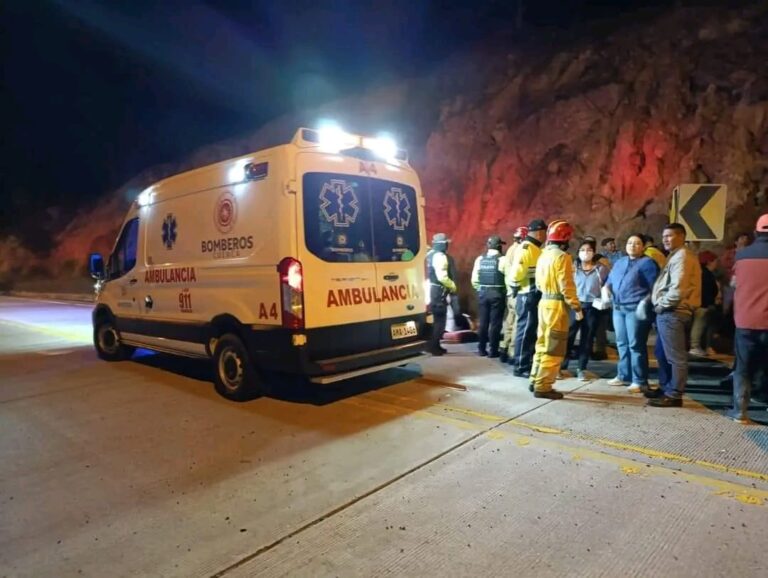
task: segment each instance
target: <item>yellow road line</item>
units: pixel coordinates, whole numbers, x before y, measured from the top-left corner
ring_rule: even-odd
[[[725,465],[646,447],[618,442],[608,439],[572,432],[497,415],[460,408],[440,403],[434,403],[435,407],[497,423],[503,423],[523,427],[541,433],[559,435],[589,442],[619,450],[637,453],[653,458],[695,465],[704,468],[719,472],[732,474],[768,482],[768,475],[754,471]],[[416,399],[382,392],[376,394],[406,402],[419,402]],[[431,412],[426,412],[432,415],[437,415]]]

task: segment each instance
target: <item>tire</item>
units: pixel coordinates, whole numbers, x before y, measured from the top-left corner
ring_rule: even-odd
[[[230,333],[222,336],[218,339],[215,347],[213,359],[214,363],[214,381],[217,392],[225,398],[235,401],[245,401],[259,396],[262,392],[262,382],[241,339],[235,335]]]
[[[119,332],[116,328],[113,320],[107,319],[98,323],[94,329],[94,343],[97,354],[100,359],[108,361],[120,361],[129,359],[135,351],[135,347],[122,344],[120,338]]]

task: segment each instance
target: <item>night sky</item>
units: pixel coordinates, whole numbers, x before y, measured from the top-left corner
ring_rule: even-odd
[[[465,1],[388,0],[383,2],[302,0],[203,2],[199,0],[108,2],[71,0],[5,0],[2,4],[2,28],[4,89],[2,94],[3,146],[1,174],[0,234],[61,225],[77,206],[88,205],[151,165],[179,160],[200,146],[253,131],[276,115],[403,78],[427,74],[447,57],[513,27],[517,0]],[[610,17],[639,6],[671,4],[675,2],[525,0],[525,29],[576,26],[591,19]]]

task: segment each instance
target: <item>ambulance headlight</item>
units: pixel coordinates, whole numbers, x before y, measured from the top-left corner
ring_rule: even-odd
[[[319,137],[319,143],[322,148],[329,151],[336,152],[346,149],[353,148],[359,144],[359,139],[353,135],[344,132],[339,126],[329,125],[320,128],[317,132]]]
[[[397,145],[393,139],[388,137],[380,137],[376,138],[368,138],[364,139],[363,144],[364,148],[371,150],[374,154],[381,158],[389,160],[396,157],[398,150]]]

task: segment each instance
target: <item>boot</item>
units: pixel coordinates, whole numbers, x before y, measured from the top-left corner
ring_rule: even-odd
[[[564,396],[564,394],[558,391],[553,389],[548,391],[534,391],[534,398],[544,398],[554,400],[562,399]]]

